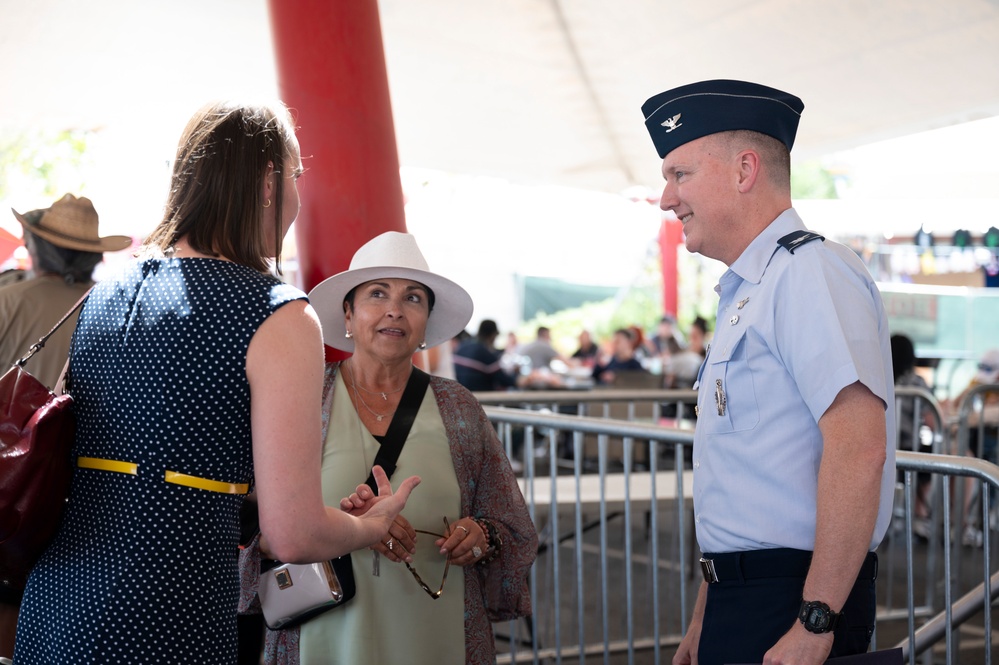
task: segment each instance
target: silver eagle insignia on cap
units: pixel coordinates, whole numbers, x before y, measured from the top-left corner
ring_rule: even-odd
[[[661,123],[661,126],[666,127],[666,132],[669,133],[683,125],[679,121],[681,114],[677,114]]]

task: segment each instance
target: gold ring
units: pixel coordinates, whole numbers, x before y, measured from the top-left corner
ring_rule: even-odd
[[[460,529],[461,529],[465,532],[466,536],[470,533],[469,532],[468,529],[463,526],[459,525],[455,525],[455,528]]]

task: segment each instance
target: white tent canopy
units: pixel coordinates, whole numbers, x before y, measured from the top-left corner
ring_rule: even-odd
[[[793,156],[800,160],[907,134],[999,115],[999,0],[845,0],[823,3],[788,0],[726,0],[692,3],[643,0],[506,0],[492,3],[469,0],[382,0],[379,4],[400,161],[407,168],[496,177],[526,185],[558,185],[617,194],[635,186],[654,194],[660,186],[659,161],[644,128],[640,107],[646,98],[667,88],[705,78],[740,78],[759,81],[797,94],[806,104]],[[117,0],[83,3],[61,0],[0,0],[5,32],[0,47],[1,132],[42,129],[99,128],[100,140],[91,147],[100,172],[87,183],[87,194],[97,202],[104,233],[144,234],[159,217],[175,141],[189,114],[208,99],[230,96],[275,96],[277,87],[266,0],[174,0],[170,3]],[[546,222],[561,227],[565,252],[539,255],[538,262],[577,259],[572,267],[598,265],[600,236],[574,227],[574,215],[548,215]],[[913,216],[937,218],[965,209],[949,201],[909,202],[911,216],[886,203],[881,219],[908,229]],[[849,213],[816,211],[818,226],[853,223],[869,228],[871,207],[855,204]],[[926,196],[941,173],[954,173],[954,162],[926,154],[912,161],[927,180]],[[480,238],[503,233],[502,224],[469,224],[453,227]],[[14,187],[6,204],[24,209],[49,203],[23,199]],[[523,272],[565,274],[568,267],[537,264]],[[602,219],[604,234],[612,238],[622,219]]]
[[[892,137],[999,114],[999,3],[982,0],[887,0],[875,3],[859,0],[819,3],[796,0],[726,0],[696,3],[655,0],[514,0],[492,3],[451,0],[385,0],[381,3],[390,81],[403,164],[616,191],[631,185],[658,186],[658,161],[642,122],[640,106],[649,96],[671,87],[707,78],[739,78],[761,82],[798,94],[806,104],[794,153],[799,160]]]
[[[665,88],[704,78],[742,78],[764,82],[800,95],[806,105],[795,153],[801,159],[878,140],[999,114],[999,3],[995,0],[897,0],[814,3],[797,0],[720,0],[708,3],[679,3],[660,0],[508,0],[492,3],[463,0],[382,0],[380,8],[401,161],[404,165],[617,192],[634,185],[658,186],[657,159],[642,123],[641,102]],[[0,71],[1,127],[104,127],[130,133],[130,146],[137,161],[171,143],[190,112],[209,98],[228,95],[274,95],[276,88],[266,0],[178,0],[168,3],[140,3],[124,0],[78,3],[61,0],[0,0],[6,30],[0,53],[7,65]]]

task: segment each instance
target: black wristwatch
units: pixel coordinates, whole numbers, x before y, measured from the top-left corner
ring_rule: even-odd
[[[805,629],[813,633],[819,634],[833,632],[844,613],[834,613],[827,604],[817,601],[810,601],[802,600],[798,617]]]

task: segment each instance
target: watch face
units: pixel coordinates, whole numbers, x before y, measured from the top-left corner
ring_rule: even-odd
[[[815,633],[824,633],[831,632],[837,622],[839,615],[832,612],[827,604],[817,601],[803,601],[799,615],[799,618],[806,630]]]
[[[828,612],[818,607],[810,607],[806,620],[806,624],[814,629],[821,630],[826,628],[829,623],[829,617]]]

